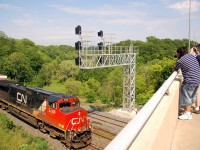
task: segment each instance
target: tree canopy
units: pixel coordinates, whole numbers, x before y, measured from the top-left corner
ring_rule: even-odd
[[[86,99],[90,103],[100,100],[104,103],[112,103],[116,106],[118,106],[122,103],[123,79],[123,71],[122,67],[107,68],[88,70],[80,70],[78,66],[76,66],[74,60],[78,55],[76,50],[72,46],[64,45],[54,46],[56,45],[45,46],[37,45],[31,40],[26,38],[22,39],[14,39],[9,37],[2,31],[0,31],[0,73],[5,74],[11,79],[20,82],[22,82],[26,85],[34,87],[38,86],[43,87],[47,85],[51,85],[52,80],[56,81],[63,84],[65,88],[64,94],[65,93],[79,96]],[[137,65],[136,66],[136,105],[144,105],[149,99],[170,75],[173,71],[173,65],[175,61],[174,54],[176,53],[176,49],[180,46],[188,46],[188,39],[177,39],[173,40],[168,38],[164,39],[159,39],[153,36],[149,36],[146,41],[136,41],[128,40],[117,43],[120,46],[128,46],[132,44],[139,47],[139,51],[136,58]],[[191,46],[195,42],[191,41]]]

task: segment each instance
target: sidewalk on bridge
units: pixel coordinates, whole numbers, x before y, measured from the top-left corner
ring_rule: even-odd
[[[190,120],[179,120],[178,118],[176,129],[174,134],[174,138],[172,143],[171,150],[200,150],[200,114],[194,114],[193,112],[192,117],[194,117]]]

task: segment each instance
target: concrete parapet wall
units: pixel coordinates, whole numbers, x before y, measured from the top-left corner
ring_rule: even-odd
[[[179,95],[180,81],[177,77],[172,83],[170,87],[169,88],[169,95],[165,95],[162,99],[153,113],[141,131],[128,150],[170,150],[171,145],[173,138],[174,132],[176,127],[178,115]]]

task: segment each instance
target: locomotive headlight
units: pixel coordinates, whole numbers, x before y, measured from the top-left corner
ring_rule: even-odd
[[[78,113],[79,117],[81,114],[79,111]]]

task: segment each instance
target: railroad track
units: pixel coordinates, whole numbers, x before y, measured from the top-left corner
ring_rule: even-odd
[[[129,121],[129,119],[118,117],[115,116],[109,113],[94,111],[96,112],[89,112],[88,117],[90,118],[93,130],[92,131],[92,143],[87,147],[82,149],[85,150],[103,150],[115,137],[124,127]]]
[[[111,123],[111,124],[116,126],[123,127],[129,122],[129,119],[118,117],[111,115],[113,114],[102,112],[91,112],[88,114],[91,119],[96,119],[100,121],[106,122],[107,123]]]

